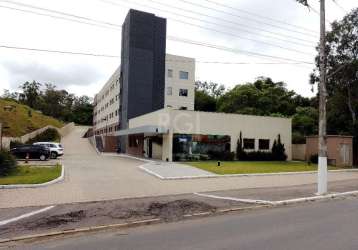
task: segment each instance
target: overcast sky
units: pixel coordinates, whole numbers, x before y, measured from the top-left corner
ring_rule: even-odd
[[[232,7],[232,10],[204,0],[175,0],[24,0],[6,1],[0,0],[0,46],[11,46],[112,55],[121,55],[121,30],[108,24],[106,28],[12,10],[3,7],[29,10],[44,14],[50,13],[13,4],[14,2],[28,4],[115,24],[122,24],[129,7],[154,13],[159,16],[168,18],[167,32],[169,36],[222,46],[235,49],[236,53],[176,42],[171,40],[167,40],[167,53],[197,58],[196,80],[211,81],[222,83],[229,89],[237,84],[254,81],[258,76],[267,76],[276,81],[285,81],[288,88],[306,96],[313,96],[308,81],[308,77],[314,66],[309,64],[298,64],[280,59],[273,59],[244,55],[242,51],[252,52],[299,61],[312,62],[316,54],[315,47],[318,41],[319,27],[319,15],[313,11],[299,5],[293,0],[212,0]],[[92,96],[99,91],[120,63],[120,59],[73,55],[56,54],[0,48],[0,95],[4,89],[18,90],[20,83],[34,80],[44,83],[51,83],[72,93]],[[358,0],[336,0],[340,7],[334,4],[332,0],[327,0],[327,22],[342,18],[346,12],[358,6]],[[238,9],[280,21],[278,22],[238,11]],[[319,11],[319,0],[311,0],[314,9]],[[283,62],[290,64],[261,64]],[[210,64],[204,62],[226,62],[224,63]],[[110,4],[106,1],[117,3],[118,5]],[[51,15],[62,16],[58,14],[51,13]]]

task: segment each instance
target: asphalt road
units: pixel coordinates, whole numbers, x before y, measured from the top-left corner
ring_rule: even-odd
[[[273,250],[292,250],[313,249],[317,250],[358,249],[357,227],[358,223],[358,198],[349,198],[348,199],[313,203],[288,207],[252,211],[240,214],[221,216],[189,221],[151,226],[115,232],[94,234],[73,238],[59,239],[51,241],[20,246],[16,249],[84,249],[88,250],[95,249],[119,249],[174,250],[183,249],[187,250],[196,249],[214,250],[221,249],[236,249],[244,250],[248,249]]]

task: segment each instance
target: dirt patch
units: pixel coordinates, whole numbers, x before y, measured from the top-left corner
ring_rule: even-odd
[[[75,211],[63,214],[46,217],[40,219],[34,222],[30,222],[30,223],[24,225],[24,227],[30,230],[32,229],[45,228],[52,228],[56,227],[70,223],[78,222],[85,218],[87,216],[86,215],[85,211],[81,210],[77,211]]]
[[[127,220],[132,219],[156,218],[160,218],[166,221],[174,221],[182,219],[184,215],[189,214],[212,211],[213,213],[217,208],[203,202],[192,201],[190,200],[184,199],[182,200],[178,200],[167,202],[153,202],[139,210],[129,210],[118,207],[111,212],[109,216],[116,219],[123,219]]]

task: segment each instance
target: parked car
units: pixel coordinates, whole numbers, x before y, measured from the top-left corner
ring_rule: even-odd
[[[63,155],[64,154],[64,150],[61,144],[60,143],[50,142],[35,142],[37,143],[33,143],[33,145],[38,145],[43,146],[49,148],[50,152],[50,156],[52,159],[56,159],[58,157]]]
[[[38,159],[42,161],[43,161],[47,160],[50,156],[50,150],[47,148],[43,146],[37,145],[23,145],[11,149],[10,151],[16,158],[21,159],[26,159],[27,155],[29,158],[30,159]]]

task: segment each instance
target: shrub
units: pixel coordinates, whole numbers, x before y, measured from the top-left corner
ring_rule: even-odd
[[[272,151],[272,156],[274,161],[286,161],[287,159],[287,155],[285,153],[285,149],[284,144],[281,143],[281,138],[279,133],[277,141],[275,140],[273,144]]]
[[[40,134],[31,139],[26,142],[26,144],[32,144],[36,142],[44,142],[59,141],[61,137],[57,130],[52,128],[49,128]]]
[[[234,152],[226,151],[222,152],[214,151],[209,151],[208,154],[210,159],[212,160],[229,161],[233,161],[235,158],[235,154]]]
[[[15,158],[9,153],[11,152],[1,151],[0,152],[0,176],[6,176],[11,173],[11,171],[15,169],[17,164]]]
[[[318,154],[314,154],[312,155],[311,155],[309,160],[310,162],[311,163],[318,164]]]

